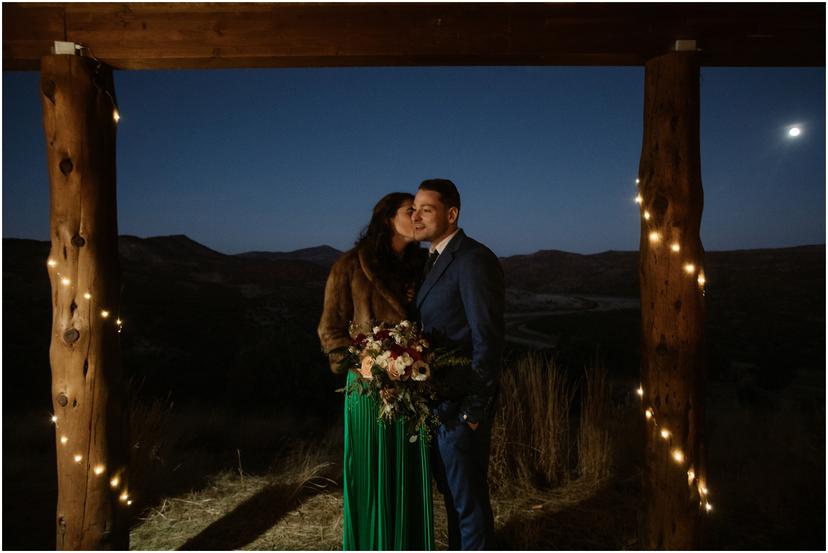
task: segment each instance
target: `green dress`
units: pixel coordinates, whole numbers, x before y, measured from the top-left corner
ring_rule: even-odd
[[[361,395],[355,392],[346,394],[344,424],[344,521],[343,550],[434,550],[434,538],[429,447],[422,433],[416,442],[410,443],[402,420],[392,424],[378,422],[378,404],[368,395]],[[349,371],[346,387],[359,377],[353,371]]]

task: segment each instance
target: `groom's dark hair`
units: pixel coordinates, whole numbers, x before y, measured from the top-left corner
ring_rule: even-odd
[[[461,204],[460,195],[455,185],[451,180],[445,179],[429,179],[423,181],[419,186],[420,190],[434,191],[440,193],[441,201],[448,207],[456,207],[459,211]]]

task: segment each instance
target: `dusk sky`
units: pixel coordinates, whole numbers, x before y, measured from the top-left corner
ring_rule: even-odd
[[[366,68],[116,72],[115,81],[121,117],[118,133],[118,232],[143,237],[181,233],[224,254],[255,250],[286,251],[325,244],[344,250],[350,248],[379,197],[391,191],[415,191],[421,179],[445,177],[456,182],[463,200],[460,223],[467,233],[490,246],[500,257],[552,249],[583,253],[638,249],[639,221],[635,184],[642,140],[643,68],[470,67],[466,68]],[[825,243],[825,68],[703,68],[701,90],[701,154],[705,203],[701,239],[707,251]],[[3,236],[48,240],[48,182],[37,72],[3,72]],[[787,128],[796,124],[803,130],[798,138],[789,138]]]

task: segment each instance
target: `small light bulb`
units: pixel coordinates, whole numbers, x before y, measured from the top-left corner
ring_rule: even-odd
[[[681,251],[680,250],[680,245],[677,243],[673,243],[671,246],[672,251],[677,252]]]
[[[636,178],[636,184],[639,184],[640,183],[640,179],[638,178]]]
[[[649,220],[650,218],[650,214],[649,212],[645,210],[643,214],[643,216],[645,220]]]
[[[63,436],[60,438],[61,444],[65,445],[68,441],[68,438],[65,436]]]
[[[706,495],[708,492],[708,490],[704,484],[700,484],[699,489],[699,490],[702,495]]]
[[[109,314],[110,314],[109,311],[105,310],[102,310],[101,312],[101,316],[104,318],[108,318]]]
[[[69,286],[71,283],[70,279],[69,279],[65,277],[63,279],[62,277],[61,283],[65,286]]]
[[[653,416],[653,410],[650,408],[648,408],[645,412],[645,416],[649,421]]]
[[[118,123],[120,119],[120,115],[118,110],[114,108],[113,113],[113,118],[116,124]]]
[[[695,265],[691,263],[688,263],[684,265],[684,270],[689,274],[693,274],[695,271]]]
[[[56,261],[52,259],[48,259],[47,264],[47,265],[51,267],[55,267],[57,264],[57,262]]]
[[[688,483],[692,483],[695,478],[695,473],[693,469],[689,469],[687,473],[688,479]]]
[[[126,502],[129,498],[128,492],[126,490],[120,495],[119,499],[124,502]]]
[[[102,465],[96,465],[93,470],[95,475],[101,476],[100,475],[105,471],[105,467]]]
[[[54,423],[56,423],[58,419],[57,416],[54,415],[51,417],[51,421]]]
[[[82,455],[78,454],[77,454],[75,455],[74,456],[74,460],[76,463],[80,463],[81,462],[83,458]]]
[[[642,196],[640,194],[635,197],[635,201],[637,204],[641,204],[643,200]]]
[[[84,298],[88,300],[91,299],[92,296],[91,295],[89,292],[87,292],[84,294]]]
[[[705,502],[705,510],[708,512],[712,511],[713,507],[712,506],[709,502]]]
[[[110,480],[110,484],[112,488],[116,488],[120,485],[120,480],[119,476],[115,476]]]
[[[670,433],[666,428],[661,430],[660,434],[662,438],[667,439],[670,437]]]
[[[654,231],[649,234],[649,238],[650,242],[657,243],[660,239],[660,235],[658,232]]]
[[[122,324],[122,320],[118,318],[117,320],[116,318],[116,323],[117,325],[121,325]]]
[[[706,281],[705,277],[703,273],[700,273],[697,279],[697,281],[700,286],[704,286],[706,282]]]
[[[637,394],[641,397],[643,397],[644,393],[643,387],[641,386],[639,386],[637,390]]]
[[[128,499],[126,503],[128,506],[132,504],[132,500],[130,499]]]
[[[676,462],[681,463],[683,463],[685,458],[683,452],[679,449],[674,449],[672,453],[673,458]]]

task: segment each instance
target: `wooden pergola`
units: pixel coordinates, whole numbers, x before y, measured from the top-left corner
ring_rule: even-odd
[[[123,388],[117,339],[120,283],[117,242],[115,147],[117,112],[112,69],[197,69],[255,67],[517,65],[645,66],[644,132],[639,171],[642,388],[642,416],[648,421],[641,534],[642,547],[693,549],[708,500],[703,433],[704,338],[704,252],[699,234],[703,204],[699,147],[699,74],[701,66],[825,66],[825,3],[736,4],[143,4],[3,3],[3,70],[39,70],[51,190],[49,274],[52,288],[53,318],[50,353],[58,464],[57,545],[59,549],[128,549],[127,508],[130,501]]]

